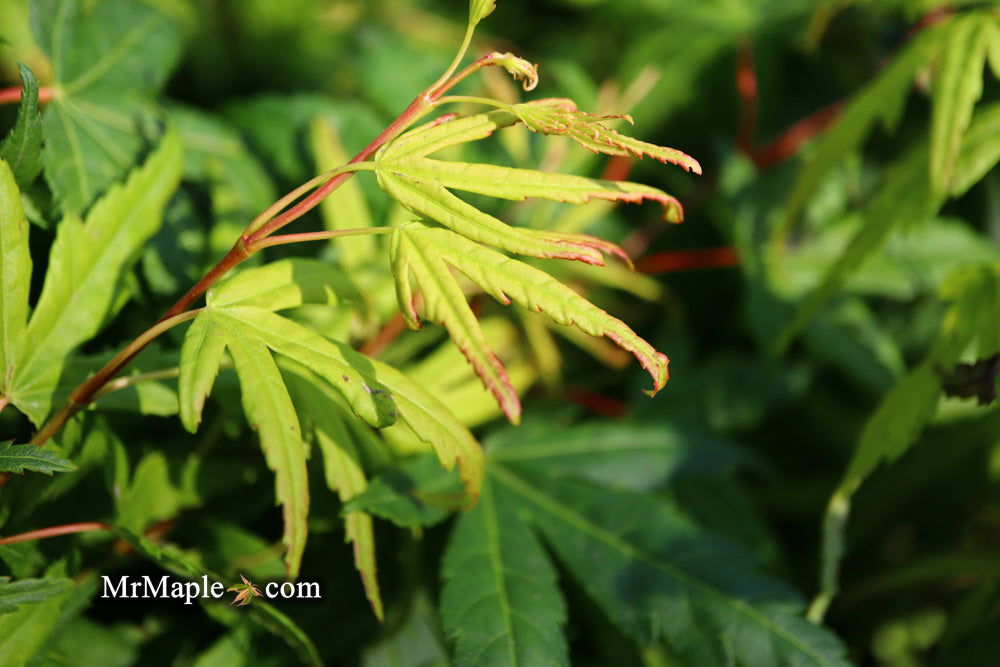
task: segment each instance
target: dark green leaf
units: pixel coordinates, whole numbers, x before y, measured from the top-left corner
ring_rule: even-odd
[[[519,467],[515,470],[495,464],[490,467],[496,484],[518,497],[518,502],[530,510],[533,521],[562,561],[602,609],[627,634],[645,646],[661,638],[685,663],[701,665],[810,665],[845,667],[844,649],[832,634],[801,617],[801,602],[782,585],[756,572],[747,553],[697,528],[664,499],[567,481]]]
[[[31,70],[23,64],[18,63],[22,84],[21,101],[16,122],[8,135],[0,144],[0,158],[8,163],[14,175],[14,179],[22,190],[27,188],[34,180],[42,169],[42,127],[38,107],[38,82]]]
[[[51,451],[32,445],[14,445],[9,442],[0,442],[0,471],[10,472],[19,474],[27,470],[44,473],[50,475],[54,472],[70,472],[76,470],[76,466],[71,462],[58,456]]]
[[[370,513],[404,527],[432,526],[442,521],[454,510],[460,508],[468,502],[461,480],[455,472],[444,470],[433,456],[421,456],[382,471],[371,481],[366,490],[349,501],[344,508],[345,513],[360,510]]]
[[[477,507],[459,519],[452,533],[442,567],[443,588],[441,602],[442,621],[445,631],[456,641],[455,662],[459,667],[485,665],[568,665],[567,645],[562,629],[566,619],[564,604],[556,585],[556,574],[540,543],[519,515],[517,504],[508,500],[512,493],[498,483],[486,481]]]

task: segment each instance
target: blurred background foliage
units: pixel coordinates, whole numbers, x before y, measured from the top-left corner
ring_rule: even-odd
[[[547,263],[545,267],[633,326],[671,359],[671,381],[655,400],[641,395],[649,378],[606,342],[573,335],[485,300],[475,300],[488,335],[525,398],[526,430],[543,441],[571,428],[591,439],[628,438],[647,428],[686,429],[689,453],[706,446],[716,459],[671,478],[662,490],[698,521],[742,544],[808,599],[819,592],[824,560],[828,577],[843,546],[838,593],[824,616],[859,665],[994,665],[1000,652],[1000,419],[995,403],[996,366],[980,365],[978,386],[953,375],[957,364],[988,360],[998,351],[1000,208],[997,113],[1000,30],[995,3],[894,0],[503,0],[475,38],[474,53],[509,49],[539,65],[542,83],[531,97],[573,97],[584,110],[632,113],[636,136],[694,154],[705,168],[700,180],[656,163],[606,158],[516,131],[466,150],[480,160],[642,181],[676,194],[686,207],[685,224],[666,227],[652,207],[617,208],[599,203],[576,210],[541,201],[508,206],[505,220],[595,234],[620,242],[636,258],[638,273]],[[177,27],[176,62],[159,97],[145,101],[178,125],[188,148],[185,180],[129,289],[133,299],[88,351],[97,357],[143,327],[222,254],[247,220],[287,190],[362,147],[445,67],[464,30],[465,0],[148,0]],[[83,476],[77,488],[31,479],[9,493],[46,498],[39,508],[5,504],[5,534],[33,511],[31,527],[76,520],[133,512],[126,522],[138,529],[161,528],[211,570],[280,577],[280,515],[272,505],[272,480],[248,448],[235,383],[223,373],[195,450],[176,420],[147,416],[177,411],[168,381],[120,399],[120,411],[87,415],[114,424],[75,445],[77,465],[105,473]],[[378,524],[379,570],[389,621],[380,628],[368,608],[342,537],[335,496],[315,494],[302,579],[322,581],[325,600],[282,603],[330,662],[372,665],[428,665],[448,658],[434,604],[447,528],[438,515],[409,532]],[[485,441],[516,437],[439,329],[401,334],[386,263],[360,240],[320,251],[350,267],[372,310],[360,320],[303,308],[295,316],[402,367],[441,396]],[[284,664],[281,641],[212,611],[232,632],[166,605],[97,602],[56,641],[47,659],[87,665],[86,653],[115,664],[231,664],[252,644],[255,664]],[[925,38],[976,12],[989,34],[980,58],[963,60],[963,81],[979,76],[983,89],[956,164],[966,182],[936,183],[928,154],[951,150],[933,135],[944,123],[934,99],[950,37]],[[568,603],[568,637],[573,664],[672,664],[664,652],[636,649],[607,623],[579,585],[562,576]],[[97,533],[68,542],[0,546],[0,556],[15,576],[38,576],[47,562],[119,572],[151,570]],[[0,0],[0,77],[17,86],[15,59],[28,63],[44,85],[55,75],[28,30],[26,1]],[[370,182],[359,178],[350,214],[379,221],[399,214]],[[522,94],[499,74],[490,71],[478,85],[504,100]],[[35,185],[28,197],[40,226],[53,205],[51,196]],[[827,505],[838,487],[852,517],[845,525]],[[22,439],[31,427],[7,411],[0,426]],[[417,448],[406,433],[386,435],[398,456]],[[65,603],[82,606],[97,585],[92,578]],[[312,214],[299,230],[333,224],[326,209]],[[152,350],[138,364],[144,371],[162,367]],[[15,108],[0,108],[0,129],[12,125]],[[868,462],[850,462],[859,443],[868,450]],[[914,372],[933,378],[914,390]]]

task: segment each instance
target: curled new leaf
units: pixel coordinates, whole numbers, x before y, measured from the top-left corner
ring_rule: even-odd
[[[599,115],[580,111],[572,100],[554,98],[513,105],[509,108],[531,131],[548,135],[562,135],[572,139],[589,150],[602,154],[643,158],[647,156],[665,163],[671,163],[698,174],[703,173],[697,160],[679,150],[659,146],[624,135],[604,125],[604,121],[622,119],[632,122],[631,117],[622,115]]]
[[[496,4],[496,0],[470,0],[469,21],[470,27],[473,27],[495,10]]]
[[[494,52],[484,57],[479,61],[482,66],[497,66],[502,67],[516,79],[521,81],[525,91],[534,90],[538,83],[538,76],[537,65],[531,63],[510,53]]]

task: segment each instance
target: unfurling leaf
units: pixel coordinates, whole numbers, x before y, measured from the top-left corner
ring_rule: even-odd
[[[483,138],[497,129],[519,122],[513,111],[501,110],[422,127],[403,135],[383,148],[376,157],[375,171],[380,185],[388,194],[413,213],[437,222],[470,239],[511,252],[542,258],[571,259],[597,265],[603,265],[602,252],[621,253],[613,244],[588,236],[512,227],[467,203],[450,192],[450,188],[514,200],[536,197],[579,204],[594,199],[626,202],[657,201],[664,207],[666,219],[679,222],[684,212],[677,200],[661,190],[632,182],[614,182],[575,176],[500,167],[482,164],[452,163],[426,158],[429,154],[450,146]],[[681,152],[643,144],[647,153],[669,161],[683,161]],[[512,110],[525,105],[513,105]]]
[[[545,313],[556,323],[573,326],[590,335],[607,337],[625,350],[632,352],[653,378],[654,384],[651,394],[655,394],[668,379],[668,360],[622,322],[592,304],[571,289],[540,270],[473,242],[448,230],[412,223],[394,233],[392,255],[400,307],[412,328],[419,326],[410,280],[414,279],[424,296],[425,308],[429,317],[445,325],[510,420],[516,422],[520,412],[520,404],[502,366],[486,345],[480,328],[451,272],[453,268],[505,305],[513,301],[526,308]]]
[[[496,6],[496,0],[470,0],[469,19],[469,24],[473,27],[495,10]]]
[[[698,174],[702,173],[700,164],[692,157],[678,150],[659,146],[624,135],[604,125],[605,121],[622,119],[632,123],[631,117],[624,115],[600,115],[580,111],[571,99],[553,98],[510,106],[510,110],[533,132],[549,135],[561,135],[570,138],[591,151],[611,155],[642,158],[648,156],[665,163],[671,163]]]
[[[479,62],[484,66],[495,66],[502,67],[516,79],[522,82],[523,90],[532,92],[538,83],[538,76],[537,65],[518,57],[511,53],[494,52],[482,58]]]

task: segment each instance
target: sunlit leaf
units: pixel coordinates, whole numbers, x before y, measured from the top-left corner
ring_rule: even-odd
[[[216,308],[234,306],[252,306],[274,311],[292,308],[306,304],[363,307],[364,299],[358,289],[344,272],[335,266],[316,260],[304,258],[296,258],[272,262],[264,266],[240,271],[211,290],[208,297],[209,306]]]
[[[139,255],[141,249],[161,225],[163,208],[179,182],[183,160],[181,144],[176,134],[169,131],[141,168],[136,169],[123,185],[115,186],[90,209],[85,221],[70,215],[59,225],[42,291],[27,327],[26,337],[33,344],[25,347],[18,363],[10,393],[14,403],[37,424],[50,410],[50,392],[55,388],[68,353],[97,333],[108,315],[117,289]]]
[[[355,439],[364,438],[364,431],[352,424],[354,420],[342,398],[316,376],[304,368],[292,365],[284,374],[306,434],[319,448],[323,455],[325,480],[329,489],[337,493],[344,505],[365,492],[368,484]],[[377,618],[384,620],[384,609],[377,578],[374,531],[372,517],[366,512],[350,508],[344,512],[345,538],[353,544],[355,566],[359,573],[368,599]],[[368,433],[370,441],[375,439]]]
[[[29,226],[23,212],[20,195],[14,173],[5,160],[0,159],[0,397],[8,395],[11,390],[15,370],[24,345],[32,265],[28,241]]]
[[[222,332],[213,322],[210,313],[201,313],[190,325],[181,348],[178,387],[179,412],[182,423],[189,432],[196,432],[200,423],[205,400],[210,393],[220,366],[226,346],[226,339]]]
[[[10,664],[25,664],[43,650],[49,638],[57,628],[62,616],[63,606],[72,595],[75,587],[72,579],[66,578],[65,564],[57,564],[49,568],[44,579],[0,583],[0,600],[8,596],[9,604],[0,603],[0,656],[16,658]],[[16,606],[17,610],[10,610],[8,606]]]
[[[233,331],[222,325],[234,366],[239,377],[244,410],[253,428],[258,431],[262,448],[269,468],[274,471],[276,480],[276,499],[282,506],[284,521],[283,543],[287,549],[285,560],[288,578],[297,577],[308,533],[307,521],[309,502],[308,480],[306,467],[307,449],[302,439],[296,412],[269,350],[261,343],[241,337],[239,331]]]
[[[484,366],[493,356],[485,344],[482,334],[449,269],[453,268],[505,305],[513,301],[526,308],[545,313],[556,323],[575,327],[592,336],[605,336],[627,351],[631,352],[652,377],[654,394],[666,383],[668,359],[632,331],[627,325],[598,308],[569,288],[538,269],[510,258],[446,230],[427,227],[416,222],[396,232],[394,240],[394,263],[400,307],[413,327],[419,324],[409,280],[412,275],[424,295],[424,302],[429,316],[447,326],[452,336],[470,359],[487,386],[494,392],[509,418],[516,418],[518,404],[504,403],[516,399],[516,395],[493,365]]]

